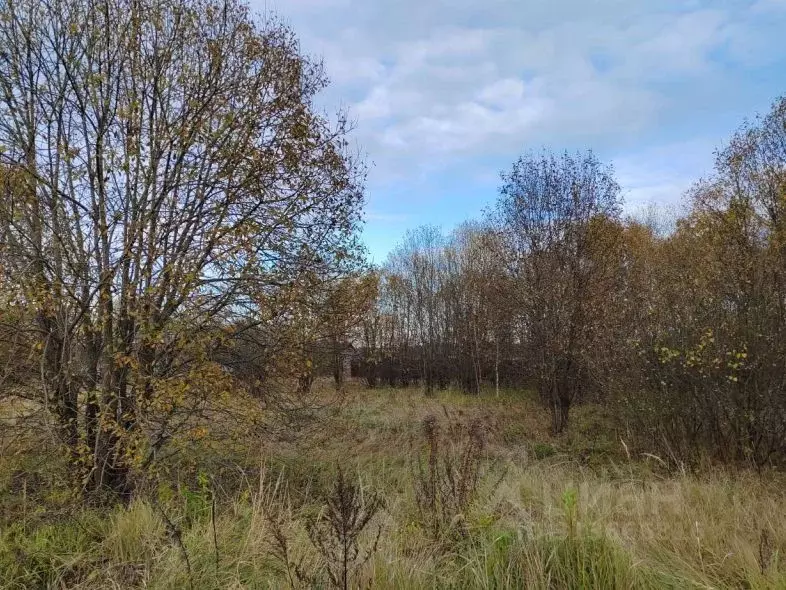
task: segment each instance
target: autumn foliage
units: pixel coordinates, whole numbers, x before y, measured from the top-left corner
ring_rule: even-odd
[[[744,461],[759,465],[786,459],[786,240],[786,98],[780,98],[767,115],[745,124],[717,156],[714,175],[697,183],[686,197],[686,215],[653,214],[623,219],[621,192],[611,169],[601,164],[592,153],[555,155],[542,152],[523,156],[503,178],[499,199],[482,223],[468,224],[446,238],[434,227],[411,231],[383,268],[379,303],[365,323],[366,377],[371,386],[381,381],[398,387],[422,383],[426,392],[455,385],[474,394],[484,385],[534,388],[551,411],[553,432],[566,430],[571,406],[582,401],[599,401],[609,406],[623,430],[641,441],[642,447],[680,460],[705,455],[727,461]]]
[[[106,490],[129,498],[137,477],[173,448],[206,435],[215,412],[228,410],[228,401],[264,384],[271,399],[277,391],[275,376],[286,377],[307,361],[301,351],[311,323],[325,323],[323,303],[312,297],[358,269],[357,229],[363,197],[364,166],[347,150],[345,118],[330,120],[313,109],[312,97],[327,84],[321,64],[302,55],[295,35],[281,22],[255,19],[243,2],[201,0],[25,1],[0,3],[0,43],[5,48],[0,68],[0,150],[0,260],[4,366],[11,359],[32,375],[27,388],[1,391],[26,398],[45,413],[71,462],[75,487],[89,494]],[[246,334],[263,325],[254,338],[258,351],[239,366],[224,362]],[[237,416],[255,423],[263,405],[239,409]]]

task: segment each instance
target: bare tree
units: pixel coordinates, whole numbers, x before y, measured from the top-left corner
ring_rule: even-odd
[[[407,302],[405,308],[408,322],[413,320],[410,326],[415,328],[414,334],[420,354],[420,368],[426,394],[431,396],[438,378],[437,372],[438,324],[438,301],[440,285],[440,269],[443,239],[438,229],[430,226],[424,226],[408,232],[402,243],[390,256],[387,266],[389,274],[397,276],[396,287],[405,291]]]

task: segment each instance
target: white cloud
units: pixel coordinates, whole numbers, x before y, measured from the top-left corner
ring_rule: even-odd
[[[712,65],[708,54],[728,39],[723,27],[730,18],[730,14],[715,10],[701,10],[679,15],[673,18],[660,20],[656,31],[639,30],[637,37],[642,37],[641,41],[634,44],[631,50],[626,53],[629,66],[633,71],[646,76],[657,74],[665,76],[674,76],[688,74],[697,74]]]
[[[711,172],[713,165],[713,146],[708,140],[693,140],[670,142],[646,149],[640,149],[633,153],[619,154],[613,159],[617,178],[624,190],[626,204],[626,208],[630,213],[655,203],[670,205],[678,205],[683,203],[686,191],[692,187],[698,178]]]
[[[654,119],[661,104],[658,94],[641,83],[656,76],[694,74],[709,66],[708,51],[722,40],[722,15],[711,10],[656,18],[647,28],[640,24],[613,26],[599,22],[596,29],[587,23],[565,22],[531,35],[510,26],[478,29],[444,27],[416,41],[392,43],[386,56],[391,65],[353,107],[360,121],[374,123],[363,131],[372,151],[407,151],[415,157],[435,152],[443,153],[502,148],[513,143],[542,142],[555,138],[590,144],[595,136],[627,134],[641,129]],[[594,52],[607,55],[608,67],[599,69],[589,57]]]
[[[525,97],[525,84],[521,79],[513,78],[504,78],[496,81],[484,87],[478,94],[478,100],[494,108],[504,108],[519,105]]]
[[[350,103],[350,115],[358,120],[357,138],[375,164],[370,181],[377,188],[405,177],[411,179],[450,168],[450,173],[470,177],[493,175],[488,167],[512,161],[522,150],[546,145],[559,148],[596,147],[603,158],[614,158],[631,203],[676,199],[703,164],[697,154],[710,159],[714,143],[729,134],[729,118],[775,97],[776,76],[760,73],[758,87],[750,83],[742,70],[786,65],[786,49],[781,42],[786,25],[786,0],[619,0],[524,2],[517,0],[373,0],[279,0],[278,10],[291,17],[307,51],[322,54],[334,85],[323,98],[327,101]],[[685,137],[705,137],[700,146],[686,145]],[[647,146],[669,146],[656,154]],[[761,101],[763,91],[773,93]]]
[[[391,116],[393,112],[388,87],[382,85],[374,87],[370,94],[360,102],[355,105],[354,112],[361,120],[379,119]]]
[[[539,96],[511,104],[489,106],[476,101],[462,102],[442,111],[441,115],[431,115],[421,116],[387,128],[383,136],[383,141],[389,145],[403,147],[417,145],[423,150],[445,153],[460,152],[470,152],[490,141],[504,137],[510,138],[524,133],[536,124],[550,107],[548,101]]]
[[[410,221],[410,216],[405,214],[385,213],[370,211],[366,213],[366,219],[369,221],[381,222],[398,223]]]

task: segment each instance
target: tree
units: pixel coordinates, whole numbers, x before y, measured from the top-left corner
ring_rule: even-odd
[[[387,264],[390,274],[397,274],[400,279],[399,286],[407,290],[408,304],[413,315],[415,331],[414,335],[420,351],[421,368],[426,395],[431,395],[438,378],[437,372],[438,324],[438,314],[442,247],[443,238],[437,227],[424,226],[414,230],[408,231],[402,244],[391,255]]]
[[[648,416],[650,424],[661,428],[672,425],[668,437],[675,448],[701,447],[726,460],[748,460],[760,466],[785,452],[783,441],[786,434],[786,399],[783,393],[786,326],[786,247],[786,98],[780,98],[767,115],[743,126],[733,137],[728,146],[717,154],[714,175],[698,183],[690,192],[693,208],[668,242],[671,294],[656,303],[662,321],[650,324],[648,390],[665,401],[652,405],[657,412]]]
[[[347,347],[351,347],[356,339],[357,333],[372,306],[376,303],[378,288],[378,276],[374,273],[364,272],[354,276],[345,278],[338,282],[333,289],[328,290],[323,312],[326,317],[326,336],[330,344],[334,380],[337,388],[341,388],[344,384],[344,357]]]
[[[268,321],[287,322],[302,293],[317,286],[329,267],[333,275],[354,264],[364,170],[346,149],[347,122],[341,116],[334,125],[314,110],[311,99],[327,84],[321,65],[302,56],[293,31],[275,20],[256,21],[240,0],[7,0],[0,3],[0,142],[4,166],[20,179],[13,191],[5,191],[0,208],[3,280],[15,286],[31,315],[41,369],[43,401],[56,412],[60,435],[85,490],[110,489],[125,496],[131,492],[131,469],[148,464],[226,384],[227,375],[211,358],[211,351],[244,328]]]
[[[402,244],[394,251],[380,275],[378,300],[364,320],[363,344],[365,349],[364,375],[370,387],[374,387],[378,378],[386,379],[390,385],[405,385],[423,379],[427,392],[457,384],[466,392],[479,394],[483,382],[493,381],[499,392],[501,362],[513,349],[512,337],[511,284],[498,247],[500,240],[497,232],[487,225],[467,223],[445,238],[434,228],[422,228],[407,234]]]
[[[509,269],[517,284],[517,308],[522,317],[523,333],[519,336],[527,344],[539,392],[551,407],[553,431],[561,432],[567,424],[570,406],[587,384],[586,352],[592,343],[593,318],[602,303],[604,281],[607,277],[610,257],[606,255],[605,240],[597,241],[604,220],[618,220],[621,206],[620,188],[614,179],[612,170],[601,164],[591,152],[573,155],[567,153],[557,156],[545,152],[538,155],[530,154],[519,159],[509,173],[504,174],[495,216],[509,249]]]

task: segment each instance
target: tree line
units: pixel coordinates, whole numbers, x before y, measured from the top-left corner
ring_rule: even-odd
[[[565,430],[572,405],[589,399],[609,405],[648,446],[674,455],[695,456],[697,452],[728,461],[745,460],[759,465],[785,458],[786,449],[786,98],[779,98],[767,114],[743,125],[716,157],[713,175],[696,183],[686,196],[683,215],[622,216],[622,192],[613,172],[592,153],[527,153],[503,174],[497,202],[480,221],[465,224],[446,237],[434,226],[410,231],[379,271],[379,297],[357,333],[364,352],[361,371],[369,387],[421,384],[427,394],[453,385],[475,395],[483,386],[533,388],[551,411],[553,432]]]

